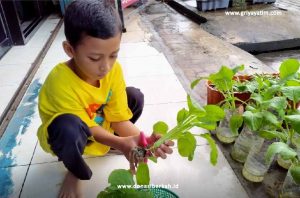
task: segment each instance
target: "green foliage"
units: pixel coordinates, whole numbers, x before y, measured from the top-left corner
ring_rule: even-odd
[[[212,138],[210,134],[208,133],[203,134],[199,135],[207,140],[209,144],[211,149],[210,156],[210,161],[212,165],[216,165],[217,163],[218,153],[217,146],[215,142]]]
[[[292,176],[295,182],[299,185],[300,185],[300,167],[299,165],[297,166],[292,166],[290,169],[291,176]]]
[[[237,136],[238,134],[238,129],[242,126],[243,122],[243,117],[241,115],[237,114],[233,114],[231,117],[229,123],[230,121],[229,125],[232,133]]]
[[[194,137],[194,135],[187,131],[193,127],[200,127],[205,129],[214,130],[217,125],[216,123],[224,118],[225,114],[223,109],[218,106],[214,105],[209,105],[202,107],[193,101],[189,95],[188,95],[187,99],[189,110],[183,109],[180,110],[177,115],[177,126],[170,130],[157,141],[154,144],[149,150],[153,150],[157,148],[167,140],[171,140],[178,139],[178,150],[180,154],[184,157],[188,157],[189,160],[192,160],[194,155],[194,151],[196,147],[196,140]],[[212,160],[214,163],[215,159]],[[212,143],[209,145],[213,145]],[[216,150],[213,151],[216,152]]]
[[[164,133],[165,135],[168,130],[168,126],[165,122],[161,121],[159,121],[153,125],[153,131],[154,133],[158,133],[163,135]]]
[[[262,124],[263,116],[261,112],[258,112],[254,113],[250,111],[245,111],[243,115],[244,119],[244,120],[247,125],[252,131],[256,131],[261,128]]]
[[[134,182],[132,174],[127,170],[121,169],[115,169],[110,175],[108,179],[108,181],[112,186],[121,185],[134,185]]]
[[[264,138],[270,140],[278,138],[280,140],[284,142],[286,142],[288,137],[287,136],[286,134],[281,132],[276,131],[264,130],[260,130],[262,131],[258,131],[259,136]]]
[[[196,140],[194,136],[189,132],[185,132],[187,133],[182,134],[178,140],[178,150],[179,154],[183,157],[188,157],[189,161],[191,161],[193,160],[194,152],[196,148]]]
[[[296,76],[297,71],[299,70],[299,65],[300,67],[299,61],[296,59],[288,59],[284,61],[283,61],[279,69],[280,73],[280,78],[283,79],[288,79]]]
[[[177,124],[180,124],[188,117],[189,113],[185,108],[184,108],[180,110],[177,115]]]
[[[285,116],[285,119],[290,122],[293,129],[300,134],[300,114],[296,114],[298,115],[289,115]]]
[[[112,171],[108,179],[108,183],[110,183],[110,185],[98,194],[97,198],[120,198],[118,197],[130,198],[134,197],[139,198],[153,198],[153,193],[149,191],[142,191],[138,189],[133,188],[135,184],[133,177],[133,175],[127,170],[121,169],[117,169],[113,171]],[[128,185],[128,188],[124,187],[124,185]],[[144,169],[146,168],[141,168]]]
[[[292,159],[296,157],[297,155],[297,153],[291,148],[286,144],[282,142],[273,142],[268,148],[265,157],[267,163],[270,163],[272,159],[273,159],[276,154],[280,154],[281,157],[285,160]]]
[[[137,168],[136,176],[137,184],[140,185],[149,185],[150,181],[149,168],[147,164],[143,163],[139,163],[138,167]]]

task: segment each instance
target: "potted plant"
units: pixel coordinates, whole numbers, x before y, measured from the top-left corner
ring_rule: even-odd
[[[201,77],[192,82],[191,87],[192,89],[198,84],[200,80],[207,79],[209,83],[209,87],[212,87],[219,92],[224,99],[219,102],[219,105],[224,109],[225,113],[225,119],[221,120],[216,130],[216,135],[219,140],[224,143],[231,143],[235,140],[238,135],[238,130],[242,124],[243,119],[241,115],[243,111],[243,107],[239,104],[245,103],[237,97],[236,98],[234,87],[237,81],[233,78],[237,72],[244,69],[243,65],[231,69],[223,65],[218,72],[211,74],[207,77]],[[208,98],[210,93],[208,89]]]
[[[300,154],[298,154],[297,162],[294,163],[289,169],[282,186],[281,193],[280,197],[285,198],[289,198],[300,197],[300,165],[299,160],[300,158]]]
[[[292,59],[284,60],[280,67],[280,74],[256,74],[252,76],[251,89],[252,94],[250,99],[251,103],[248,103],[246,108],[247,110],[244,114],[244,126],[232,149],[231,154],[232,158],[239,162],[244,163],[251,147],[252,146],[256,146],[255,143],[258,138],[258,134],[268,133],[265,131],[276,131],[277,129],[281,129],[285,114],[289,111],[294,111],[296,108],[296,104],[299,103],[300,98],[296,97],[300,94],[300,87],[287,87],[286,84],[291,84],[297,72],[299,67],[299,62]]]
[[[216,143],[211,137],[209,133],[199,134],[194,134],[188,131],[195,126],[209,130],[213,130],[217,127],[217,122],[223,119],[225,115],[223,109],[216,105],[207,105],[203,107],[200,106],[192,100],[188,94],[187,100],[188,106],[188,110],[184,108],[179,111],[177,115],[177,125],[173,129],[169,130],[167,124],[161,121],[154,124],[153,131],[162,135],[163,136],[150,147],[136,147],[137,152],[133,155],[138,159],[142,159],[137,168],[136,179],[138,185],[148,185],[150,181],[149,170],[147,163],[142,162],[147,158],[148,158],[156,163],[156,158],[147,156],[152,154],[156,148],[157,148],[167,140],[176,140],[177,142],[179,154],[183,157],[187,157],[189,161],[193,160],[197,142],[195,136],[201,137],[207,140],[211,148],[210,159],[211,164],[215,165],[217,162],[218,153]],[[114,195],[123,195],[123,197],[154,197],[156,192],[151,191],[151,189],[137,189],[133,188],[127,189],[128,188],[123,189],[117,188],[117,185],[134,185],[133,176],[126,170],[118,170],[114,172],[113,171],[109,179],[110,186],[105,189],[97,196],[100,198],[112,197]],[[173,194],[170,192],[166,192],[164,193]]]

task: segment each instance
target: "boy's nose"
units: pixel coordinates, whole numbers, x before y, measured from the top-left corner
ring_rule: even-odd
[[[105,72],[108,71],[110,66],[109,67],[109,62],[107,61],[103,61],[99,68],[101,72]]]

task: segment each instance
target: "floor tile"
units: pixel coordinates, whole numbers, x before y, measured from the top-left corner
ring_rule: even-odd
[[[119,61],[121,63],[123,70],[124,75],[126,78],[143,76],[164,75],[170,74],[174,74],[174,72],[172,68],[166,59],[164,55],[159,55],[157,56],[140,57],[124,58],[120,58]]]
[[[34,61],[41,49],[41,47],[39,47],[15,46],[11,48],[1,60],[0,63],[0,65],[15,64],[20,64],[20,66],[23,64],[30,64],[34,62]]]
[[[64,51],[61,43],[55,43],[56,46],[50,48],[48,52],[47,53],[47,54],[43,60],[43,62],[61,62],[69,59],[67,55],[66,55]]]
[[[6,167],[20,165],[25,165],[29,164],[32,157],[37,142],[37,138],[36,134],[40,123],[39,118],[37,106],[37,97],[41,84],[35,80],[33,81],[21,102],[7,128],[0,140],[0,167]]]
[[[57,157],[45,152],[41,147],[38,142],[36,148],[37,149],[35,149],[31,164],[38,164],[42,163],[57,162],[58,160],[58,158]]]
[[[145,100],[145,104],[150,104],[169,103],[186,101],[186,93],[179,81],[175,75],[168,75],[164,76],[158,76],[140,77],[130,78],[126,80],[127,84],[127,86],[133,86],[139,88],[144,94]]]
[[[28,72],[31,66],[31,64],[17,64],[13,65],[1,65],[0,68],[0,72],[1,76],[0,81],[0,85],[4,85],[8,83],[15,84],[20,84]]]
[[[40,83],[43,83],[48,75],[51,71],[59,62],[42,62],[34,78],[34,79],[38,79]]]
[[[0,197],[3,198],[12,198],[19,197],[21,190],[26,174],[28,167],[29,166],[16,166],[18,167],[0,168],[0,187],[1,185],[0,192]]]
[[[178,185],[179,188],[170,189],[183,198],[187,197],[191,197],[211,198],[215,197],[230,198],[247,198],[248,196],[240,184],[229,164],[219,150],[218,164],[215,166],[210,165],[209,156],[210,150],[207,144],[196,148],[193,161],[189,161],[185,158],[180,157],[176,152],[170,156],[165,160],[160,160],[158,164],[151,163],[151,179],[153,184],[165,184]]]
[[[221,153],[218,159],[218,163],[215,167],[209,164],[209,154],[210,150],[208,146],[205,145],[197,147],[195,154],[194,160],[191,162],[184,158],[180,157],[176,151],[165,160],[159,159],[157,164],[150,162],[149,163],[151,179],[151,184],[156,185],[178,185],[178,188],[170,189],[181,197],[199,197],[199,193],[201,193],[201,197],[206,198],[216,197],[233,198],[246,198],[247,196],[224,157]],[[60,161],[55,163],[50,163],[31,165],[25,183],[21,196],[22,198],[41,197],[55,197],[58,191],[64,175],[67,172]],[[85,159],[93,172],[93,176],[92,179],[83,183],[83,193],[85,197],[96,197],[98,193],[108,185],[107,179],[111,171],[115,169],[128,169],[128,163],[123,156],[116,155],[111,156]],[[51,178],[51,180],[47,180],[44,178]]]
[[[0,87],[0,115],[2,115],[2,114],[6,108],[18,87],[19,86],[13,83],[9,83],[9,82],[2,85]]]
[[[148,40],[147,37],[146,33],[143,31],[132,31],[124,33],[122,35],[122,43],[131,43],[144,42]]]
[[[122,43],[120,47],[119,57],[133,57],[144,56],[142,57],[148,56],[159,55],[160,53],[155,48],[151,47],[148,43],[143,42],[140,42],[136,43]]]

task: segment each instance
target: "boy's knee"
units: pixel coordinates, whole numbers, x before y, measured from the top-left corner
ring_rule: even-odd
[[[91,135],[88,127],[78,116],[71,114],[64,114],[57,116],[48,127],[49,139],[56,139],[57,137],[69,139],[67,140],[71,141],[73,137],[77,140],[76,136],[80,134],[86,134],[84,135],[89,136]]]
[[[130,102],[134,101],[135,106],[137,106],[141,108],[143,108],[144,104],[144,94],[140,91],[141,90],[134,87],[127,87],[126,90],[129,103]]]

